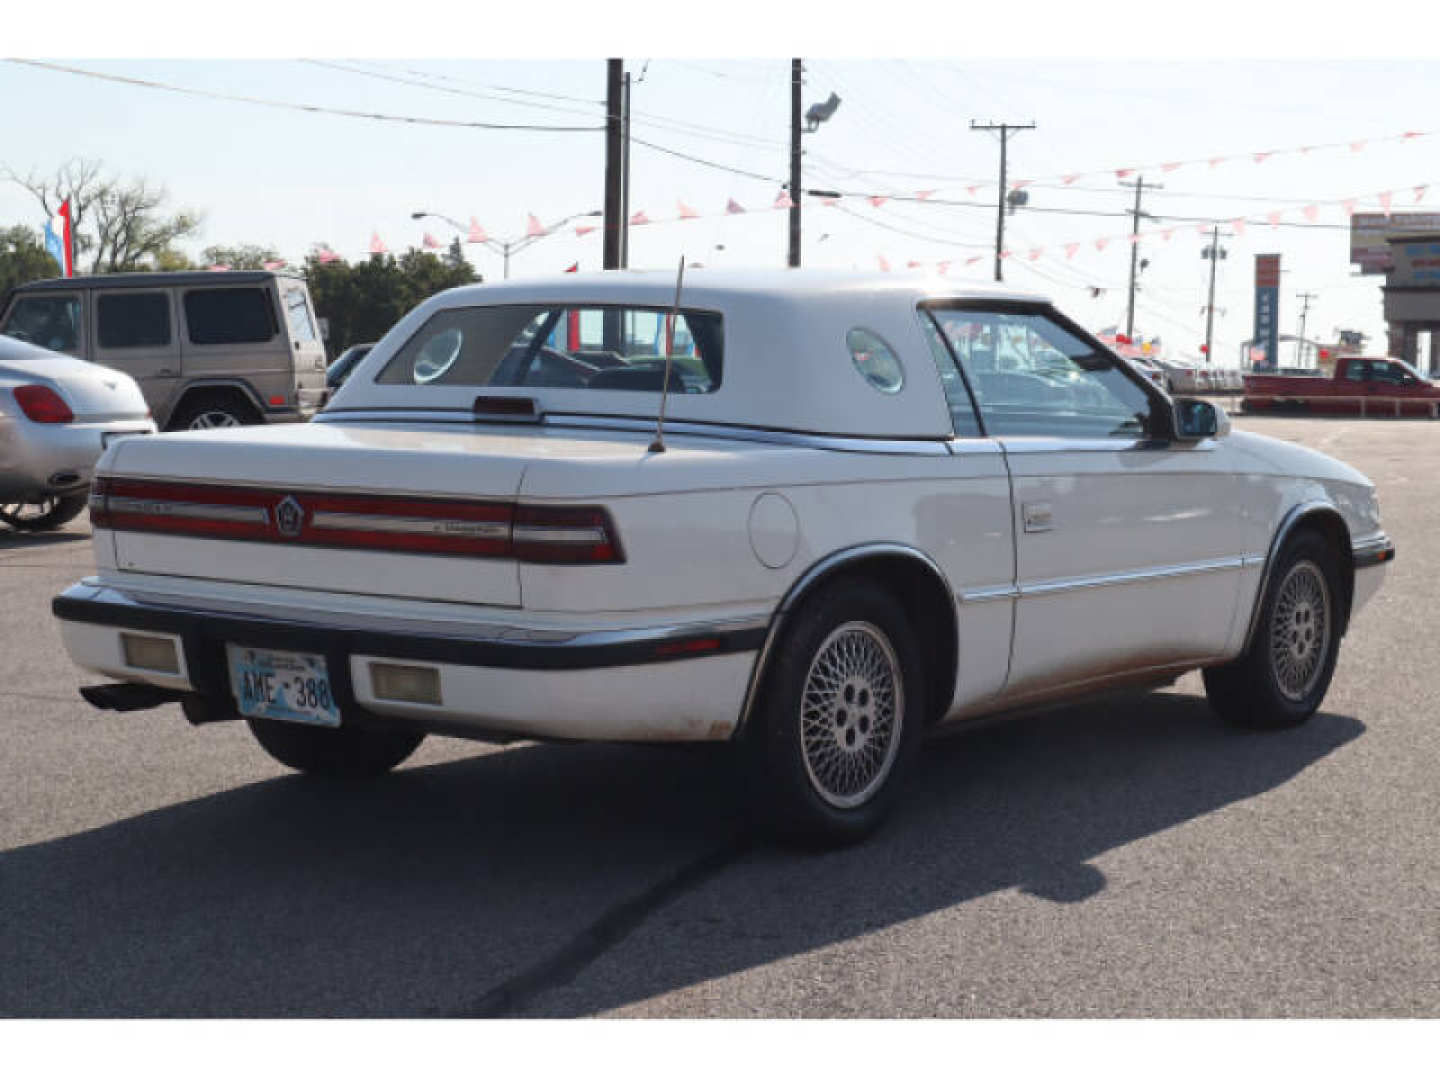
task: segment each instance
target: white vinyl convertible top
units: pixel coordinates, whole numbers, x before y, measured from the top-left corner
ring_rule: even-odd
[[[951,433],[951,421],[935,362],[916,308],[931,300],[988,300],[1044,303],[1045,297],[1013,290],[902,274],[817,270],[719,270],[686,268],[681,308],[718,312],[723,318],[724,350],[722,384],[713,394],[671,394],[667,408],[669,418],[828,434],[900,438],[944,437]],[[337,394],[327,410],[437,408],[469,410],[476,387],[381,385],[374,380],[395,352],[439,309],[515,304],[670,306],[674,299],[675,273],[655,271],[606,271],[469,286],[446,291],[419,306],[387,333]],[[487,389],[485,393],[534,398],[544,413],[580,413],[651,417],[658,407],[659,392],[646,391],[519,387]],[[900,358],[906,378],[898,393],[881,393],[855,369],[845,337],[857,327],[880,336]]]

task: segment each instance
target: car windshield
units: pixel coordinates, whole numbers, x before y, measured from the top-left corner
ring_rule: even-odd
[[[380,384],[443,385],[474,387],[557,387],[598,390],[660,391],[669,368],[669,392],[695,394],[711,393],[721,385],[723,355],[722,317],[717,313],[682,309],[677,315],[660,308],[593,306],[498,305],[447,309],[434,314],[389,361],[375,379]]]

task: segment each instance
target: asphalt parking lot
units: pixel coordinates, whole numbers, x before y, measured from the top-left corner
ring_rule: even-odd
[[[123,715],[92,711],[74,691],[87,678],[67,661],[49,613],[49,598],[91,567],[89,528],[84,516],[61,533],[33,538],[0,531],[0,1016],[17,1016],[1275,1016],[1435,1016],[1440,1010],[1440,733],[1436,723],[1440,540],[1440,423],[1240,418],[1237,426],[1305,443],[1352,463],[1375,479],[1398,558],[1381,593],[1353,623],[1324,709],[1303,729],[1265,736],[1226,729],[1209,712],[1195,674],[1163,692],[1053,711],[932,743],[907,800],[888,827],[865,846],[825,855],[801,855],[744,839],[727,763],[714,755],[672,749],[519,745],[501,749],[433,737],[396,775],[366,787],[313,782],[284,772],[234,723],[190,729],[176,707]]]

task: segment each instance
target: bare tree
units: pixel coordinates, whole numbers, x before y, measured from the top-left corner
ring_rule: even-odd
[[[196,234],[200,225],[200,214],[187,210],[167,212],[168,190],[143,178],[124,180],[106,174],[102,161],[72,158],[47,177],[33,172],[24,178],[7,169],[8,178],[26,188],[39,202],[47,216],[53,216],[68,198],[77,257],[83,255],[90,259],[92,273],[133,270],[163,262],[177,241]]]

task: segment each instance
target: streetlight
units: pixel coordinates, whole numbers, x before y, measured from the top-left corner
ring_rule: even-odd
[[[508,280],[510,254],[523,250],[534,243],[552,234],[557,229],[581,217],[603,217],[603,210],[594,210],[570,215],[545,227],[541,233],[505,240],[498,240],[487,237],[482,243],[500,252],[503,256],[504,278]],[[446,221],[463,234],[468,228],[447,215],[431,212],[417,211],[410,214],[413,220],[431,217]]]

